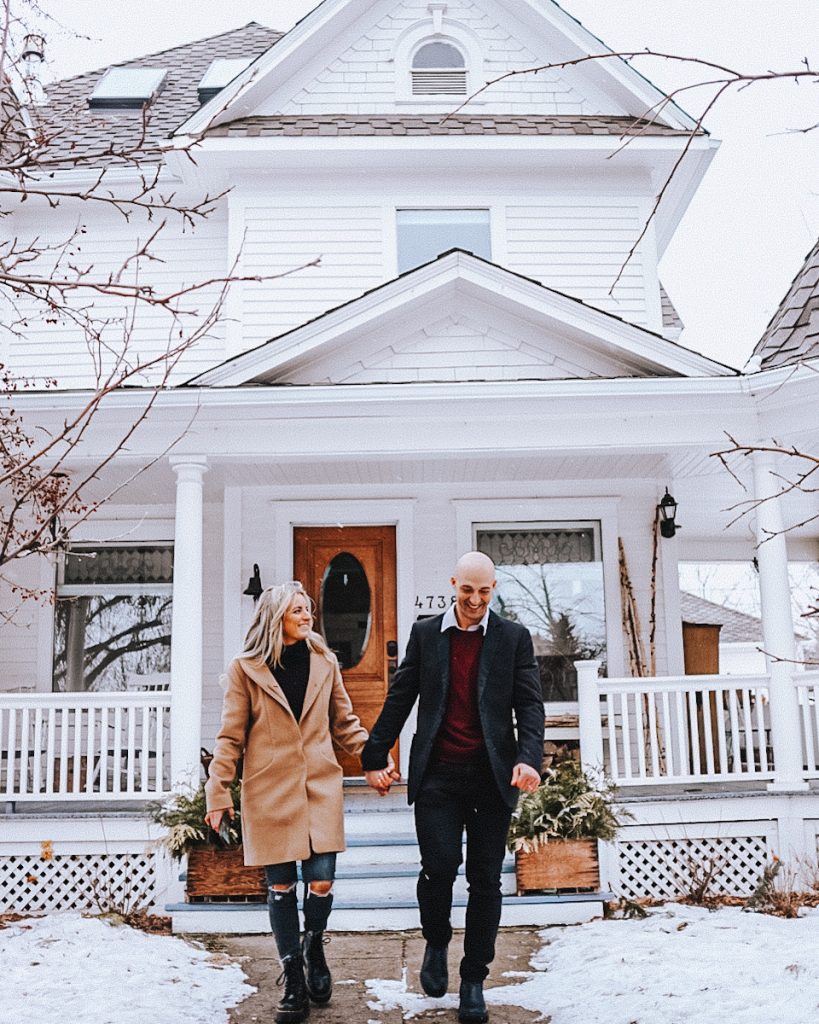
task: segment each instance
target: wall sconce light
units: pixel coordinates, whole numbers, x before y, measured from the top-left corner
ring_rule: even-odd
[[[254,603],[258,600],[263,590],[263,588],[260,576],[259,564],[253,563],[253,572],[249,579],[247,586],[242,593],[253,598]]]
[[[657,507],[660,524],[660,530],[662,537],[669,539],[674,537],[677,530],[681,528],[676,522],[677,504],[675,500],[666,487],[664,496],[661,499]]]

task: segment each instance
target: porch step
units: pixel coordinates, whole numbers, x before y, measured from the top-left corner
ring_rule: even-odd
[[[504,900],[502,926],[534,926],[581,924],[603,914],[603,903],[616,898],[606,891],[585,894],[508,897]],[[174,934],[270,934],[269,919],[266,904],[180,904],[169,904],[165,909],[172,917]],[[371,931],[410,930],[419,928],[417,901],[389,893],[380,897],[343,898],[335,897],[331,919],[331,931]],[[453,901],[452,921],[455,927],[464,927],[466,899],[458,895]]]
[[[355,901],[366,897],[376,891],[385,899],[407,901],[414,904],[419,867],[417,859],[408,860],[404,851],[404,859],[386,863],[372,851],[368,850],[368,861],[360,863],[348,863],[346,852],[339,859],[334,888],[335,898],[334,906],[348,900]],[[514,858],[508,856],[504,861],[501,877],[501,888],[504,895],[515,894],[516,888]],[[454,897],[466,900],[466,883],[463,864],[461,866],[453,889]],[[180,881],[186,881],[186,874],[183,870],[179,877]]]
[[[419,856],[412,811],[406,806],[404,794],[392,794],[382,799],[368,789],[351,790],[345,783],[345,826],[347,849],[338,859],[332,920],[333,930],[346,931],[415,929],[419,926],[416,896]],[[602,892],[566,895],[543,895],[515,896],[516,886],[513,856],[505,857],[500,881],[504,897],[503,924],[537,926],[580,923],[602,915],[603,902],[614,897]],[[267,934],[270,929],[266,903],[170,903],[165,910],[172,915],[174,933],[222,933]],[[463,864],[453,889],[453,925],[463,927],[467,895]]]

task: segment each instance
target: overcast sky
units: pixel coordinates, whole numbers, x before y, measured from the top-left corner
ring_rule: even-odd
[[[741,367],[819,233],[819,131],[807,134],[798,130],[819,121],[819,84],[785,82],[755,85],[720,102],[705,124],[722,146],[661,264],[662,279],[687,326],[682,342],[710,356]],[[716,61],[742,72],[789,71],[800,68],[807,57],[812,68],[819,68],[819,0],[563,0],[562,7],[617,51],[648,49]],[[49,77],[60,78],[234,28],[253,20],[285,31],[314,6],[317,0],[232,0],[224,4],[171,0],[39,0],[55,20],[48,28]],[[665,91],[692,81],[693,69],[682,64],[639,62],[636,66]],[[706,92],[688,93],[681,103],[691,113],[698,114]]]

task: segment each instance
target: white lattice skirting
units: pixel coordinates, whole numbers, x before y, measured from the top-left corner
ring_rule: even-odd
[[[676,898],[690,891],[696,873],[708,867],[714,868],[714,878],[709,892],[730,895],[749,895],[755,888],[770,857],[770,849],[766,835],[622,841],[616,844],[619,873],[619,891],[628,898]]]
[[[35,855],[13,855],[0,857],[0,911],[9,912],[103,909],[121,907],[136,909],[154,904],[157,884],[155,855],[151,853],[76,853],[53,856],[49,861]]]

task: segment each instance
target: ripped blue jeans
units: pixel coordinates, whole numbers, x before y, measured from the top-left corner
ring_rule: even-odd
[[[294,861],[265,866],[269,915],[272,930],[281,960],[300,952],[300,932],[296,888],[298,877],[297,865]],[[303,909],[305,931],[320,932],[326,927],[333,901],[332,892],[320,895],[310,890],[309,882],[333,881],[335,877],[336,853],[314,853],[301,862],[301,877],[305,885],[305,892]],[[287,890],[275,890],[273,886],[288,885]]]

